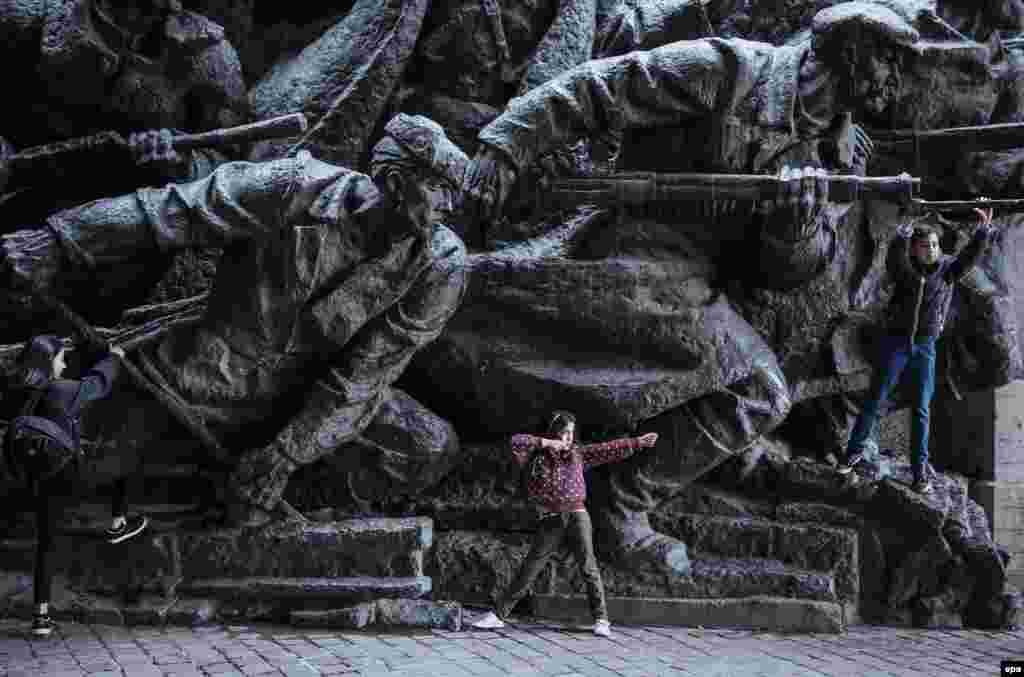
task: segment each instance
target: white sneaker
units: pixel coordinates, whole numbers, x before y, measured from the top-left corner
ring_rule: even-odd
[[[607,638],[611,638],[611,626],[608,620],[603,619],[596,622],[593,627],[593,631],[594,635]]]
[[[483,629],[487,630],[505,628],[505,623],[493,612],[489,612],[470,626],[477,629]]]

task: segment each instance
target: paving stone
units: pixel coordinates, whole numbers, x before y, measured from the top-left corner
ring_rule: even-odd
[[[377,674],[392,677],[491,677],[523,675],[609,677],[680,675],[719,676],[736,675],[844,677],[857,675],[994,674],[1000,658],[1011,657],[1024,643],[1022,634],[936,631],[908,632],[903,629],[855,627],[846,635],[782,635],[741,630],[704,630],[658,626],[619,626],[612,642],[560,625],[521,623],[494,634],[436,631],[419,634],[324,632],[308,636],[280,626],[260,626],[233,631],[222,626],[206,640],[189,629],[173,628],[157,632],[69,623],[72,638],[30,643],[13,632],[24,629],[21,621],[0,618],[0,675],[81,675],[107,672],[134,677],[156,677],[193,675],[258,677],[262,675]]]

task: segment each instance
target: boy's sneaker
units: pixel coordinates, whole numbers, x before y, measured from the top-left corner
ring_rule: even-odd
[[[36,615],[33,619],[31,627],[31,632],[34,636],[41,637],[48,637],[56,627],[56,623],[47,615]]]
[[[851,473],[856,465],[860,464],[864,459],[864,454],[861,452],[857,452],[848,456],[845,462],[838,467],[839,474],[845,475]]]
[[[106,537],[108,542],[112,544],[120,543],[139,534],[145,529],[148,524],[148,518],[145,516],[134,516],[129,518],[121,525],[117,528],[111,527],[106,530]]]
[[[472,624],[471,627],[478,629],[483,629],[487,630],[505,628],[505,623],[493,612],[489,612]]]
[[[594,635],[607,638],[611,637],[610,621],[603,619],[596,621],[593,627],[593,631]]]

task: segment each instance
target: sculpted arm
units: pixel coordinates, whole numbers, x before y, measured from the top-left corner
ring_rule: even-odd
[[[5,47],[11,47],[21,43],[34,42],[37,50],[40,37],[40,33],[46,14],[46,0],[0,0],[0,37]]]
[[[273,227],[266,218],[279,213],[280,205],[275,203],[282,199],[297,170],[295,159],[268,163],[227,163],[204,179],[182,184],[171,184],[159,189],[145,188],[131,195],[94,202],[56,214],[47,220],[63,243],[87,262],[115,262],[151,248],[170,250],[195,246],[217,247],[264,235]]]
[[[670,45],[650,51],[637,51],[623,56],[587,62],[511,101],[506,112],[480,132],[479,140],[505,154],[519,170],[541,155],[584,136],[626,127],[676,125],[687,119],[706,116],[714,111],[721,91],[731,85],[728,64],[717,45],[707,40]]]
[[[266,163],[226,163],[205,179],[183,184],[170,184],[160,189],[142,189],[133,194],[96,201],[51,215],[47,221],[47,228],[20,230],[3,236],[0,245],[5,262],[14,277],[13,283],[27,279],[44,290],[53,286],[62,273],[125,260],[151,252],[193,247],[219,247],[243,240],[262,237],[276,227],[276,215],[283,213],[285,206],[281,204],[291,184],[301,173],[302,159],[294,158]]]
[[[467,215],[485,225],[499,214],[518,174],[544,154],[572,143],[585,136],[597,136],[609,131],[633,127],[671,126],[713,114],[722,96],[732,97],[741,80],[734,75],[741,57],[719,40],[674,43],[651,51],[636,51],[623,56],[586,62],[511,101],[505,113],[482,130],[478,137],[481,147],[467,172],[465,180]]]

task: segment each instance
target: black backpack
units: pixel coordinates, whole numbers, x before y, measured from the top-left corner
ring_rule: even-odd
[[[9,472],[17,479],[34,483],[45,481],[57,475],[72,461],[78,462],[83,454],[82,449],[62,427],[50,419],[32,415],[44,393],[44,389],[36,389],[26,400],[19,415],[9,425],[4,441],[4,460]],[[77,420],[71,420],[72,425],[77,424]]]

